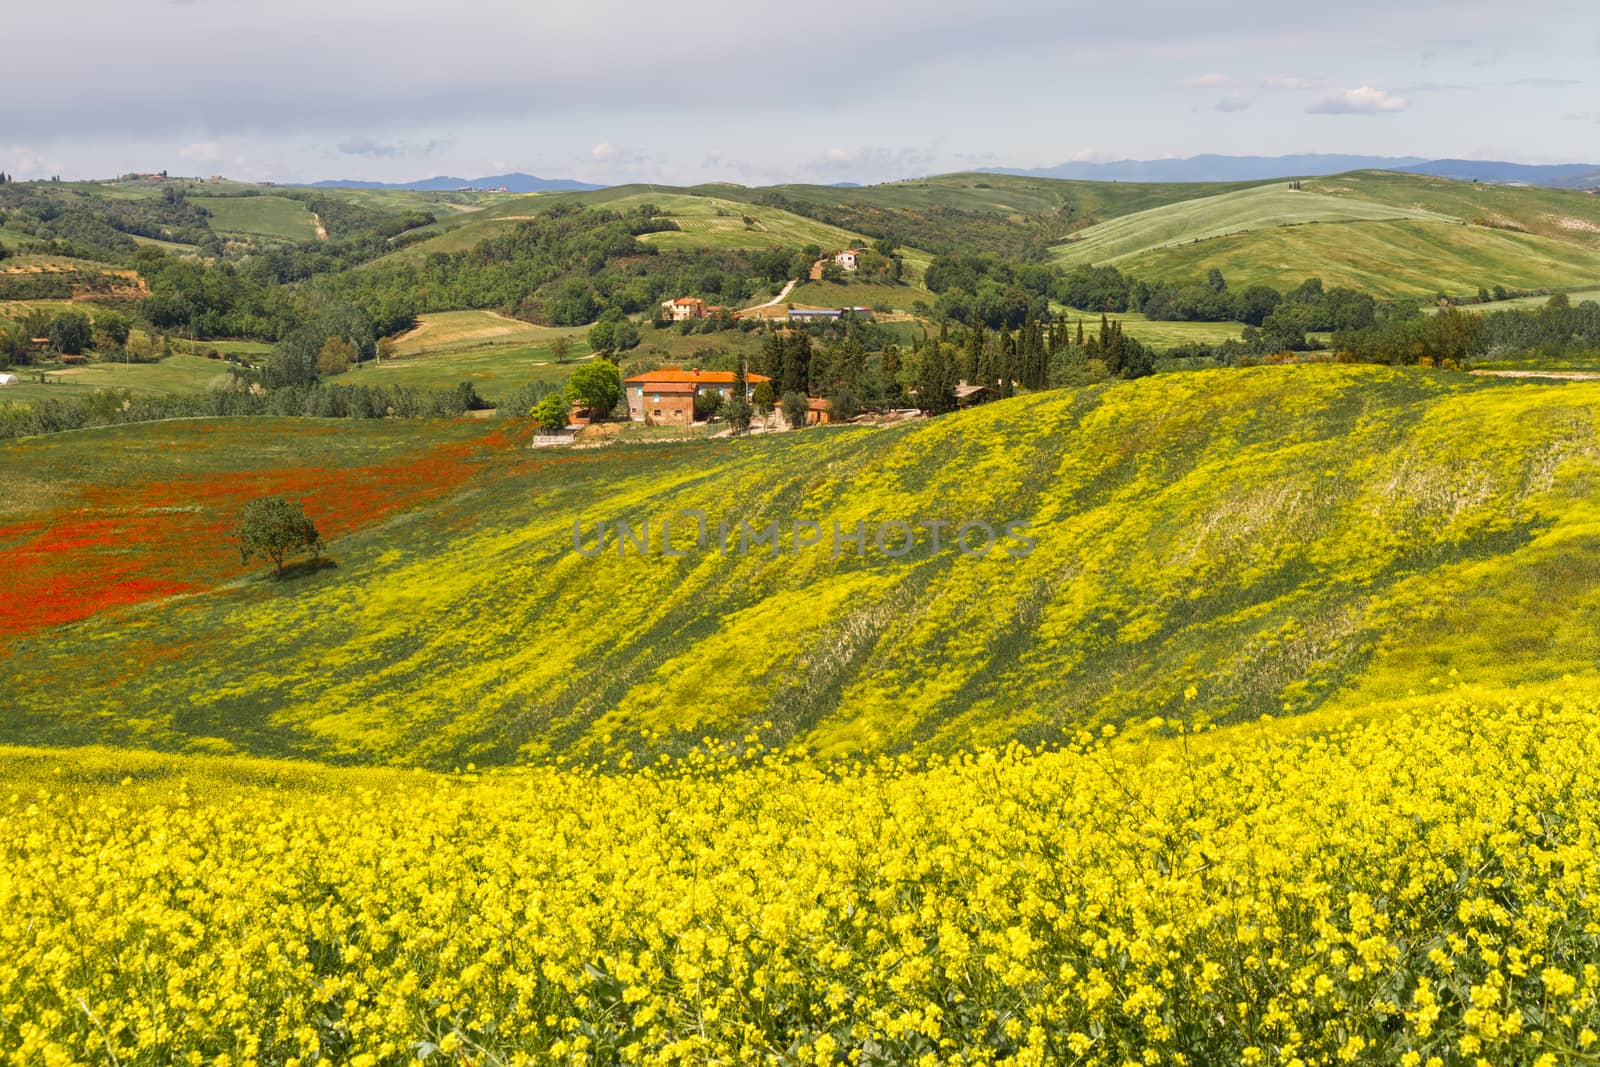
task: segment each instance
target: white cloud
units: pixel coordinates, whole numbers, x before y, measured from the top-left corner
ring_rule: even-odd
[[[1315,89],[1321,84],[1320,80],[1294,76],[1267,77],[1259,84],[1266,89],[1280,91],[1298,91]]]
[[[1307,107],[1307,113],[1337,115],[1371,115],[1395,113],[1405,110],[1410,104],[1409,99],[1369,86],[1363,86],[1324,98]]]
[[[591,150],[590,154],[592,159],[597,162],[608,162],[615,158],[617,152],[614,146],[609,143],[602,142],[594,146]]]
[[[1254,101],[1240,93],[1231,93],[1204,110],[1213,111],[1223,113],[1235,113],[1244,111],[1250,108]]]
[[[1218,73],[1206,73],[1183,79],[1179,84],[1180,88],[1193,89],[1205,89],[1226,87],[1231,84],[1230,79],[1225,75]]]
[[[60,173],[65,169],[58,160],[48,158],[34,149],[21,145],[13,145],[0,154],[0,159],[9,160],[2,168],[14,177],[24,180],[49,177]]]
[[[182,158],[190,161],[212,163],[220,161],[223,157],[223,150],[221,145],[215,141],[193,143],[181,149],[179,153]]]
[[[922,147],[906,146],[895,148],[883,146],[866,146],[854,149],[831,147],[820,157],[800,164],[804,172],[832,177],[846,175],[857,181],[876,181],[923,176],[931,172],[940,156],[938,145]]]

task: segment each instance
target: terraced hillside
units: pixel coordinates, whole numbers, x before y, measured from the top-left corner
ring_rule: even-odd
[[[66,564],[85,589],[114,589],[102,614],[10,636],[0,656],[0,742],[111,742],[386,762],[506,762],[676,748],[706,735],[796,741],[830,752],[870,752],[1061,736],[1061,730],[1176,711],[1187,688],[1220,720],[1351,706],[1434,688],[1452,676],[1488,684],[1541,682],[1590,669],[1600,613],[1599,385],[1506,383],[1432,372],[1315,366],[1198,373],[1026,397],[895,430],[816,430],[767,438],[554,454],[517,447],[489,426],[366,425],[352,440],[388,459],[338,460],[343,425],[309,436],[306,422],[158,424],[19,441],[0,447],[7,483],[0,549],[13,564],[8,619],[24,619]],[[243,498],[260,491],[291,492],[330,528],[332,566],[277,583],[240,569],[224,534]],[[893,522],[1025,521],[1034,550],[1003,534],[981,559],[921,540],[897,558]],[[574,552],[574,523],[591,549],[600,520],[651,524],[652,553]],[[780,553],[713,550],[720,521],[783,524]],[[865,551],[830,552],[833,524],[867,523]],[[793,522],[817,521],[824,544],[795,548]],[[689,508],[709,517],[707,548],[696,545]],[[660,522],[672,519],[677,558],[661,555]],[[124,459],[92,472],[80,462],[86,452]]]

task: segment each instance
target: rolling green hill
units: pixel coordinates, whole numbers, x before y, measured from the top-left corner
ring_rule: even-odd
[[[1145,253],[1122,261],[1118,266],[1140,278],[1191,280],[1203,277],[1209,267],[1218,267],[1232,285],[1265,284],[1287,289],[1312,276],[1321,277],[1328,286],[1345,286],[1382,296],[1428,298],[1438,293],[1471,294],[1481,287],[1537,288],[1567,286],[1600,279],[1600,250],[1532,235],[1463,224],[1409,221],[1321,224],[1268,228]]]
[[[1530,233],[1600,249],[1600,197],[1581,192],[1522,186],[1507,186],[1455,181],[1436,177],[1369,171],[1305,180],[1305,192],[1399,206],[1408,210],[1425,211]]]
[[[197,196],[189,198],[210,213],[212,226],[219,234],[236,233],[254,236],[274,237],[294,241],[316,240],[318,233],[316,219],[304,202],[280,196],[263,195],[246,197],[217,197]]]
[[[8,641],[0,657],[0,743],[110,742],[403,763],[507,762],[679,747],[706,735],[794,740],[828,752],[870,752],[1061,736],[1061,729],[1174,712],[1188,687],[1221,720],[1354,706],[1465,681],[1520,685],[1592,671],[1600,608],[1598,385],[1504,383],[1436,372],[1310,366],[1185,374],[1025,397],[894,430],[831,429],[753,439],[554,453],[517,447],[492,427],[380,423],[309,434],[305,420],[161,424],[17,441],[0,447],[6,486],[0,553],[42,568],[54,555],[29,555],[52,537],[86,581],[107,567],[132,591],[151,574],[180,575],[124,608]],[[237,569],[224,535],[243,492],[292,491],[333,525],[332,566],[279,583]],[[902,559],[878,551],[871,532],[887,522],[1026,521],[1035,549],[1018,559],[998,547],[980,559],[921,543]],[[600,520],[659,523],[675,516],[678,557],[574,553],[574,522],[590,547]],[[711,549],[719,520],[783,523],[782,553],[724,554]],[[833,521],[846,532],[867,522],[867,553],[829,552]],[[334,462],[341,437],[405,460]],[[791,550],[795,519],[821,523],[823,546]],[[195,533],[176,557],[159,533],[174,514]],[[684,509],[704,510],[712,524],[706,551],[697,549]],[[125,458],[90,470],[88,453]]]
[[[1170,204],[1115,218],[1078,232],[1052,250],[1056,261],[1065,265],[1110,263],[1140,278],[1176,281],[1197,279],[1213,266],[1222,269],[1231,282],[1262,283],[1286,289],[1311,276],[1388,297],[1426,297],[1437,293],[1466,294],[1499,285],[1515,288],[1569,287],[1600,279],[1600,199],[1577,192],[1481,185],[1385,172],[1359,172],[1306,181],[1298,192],[1282,182]]]
[[[500,200],[483,209],[445,217],[431,227],[418,231],[425,236],[390,255],[397,258],[418,259],[435,252],[453,252],[471,248],[481,241],[506,232],[521,222],[564,205],[624,212],[652,204],[661,211],[656,217],[671,219],[680,229],[644,235],[644,240],[664,248],[798,248],[812,243],[829,251],[862,242],[861,235],[770,206],[656,186],[625,186],[593,192],[524,195]]]
[[[1412,219],[1452,221],[1449,217],[1417,209],[1294,190],[1280,183],[1185,201],[1123,216],[1082,231],[1056,250],[1058,260],[1065,264],[1115,264],[1140,254],[1264,228],[1319,223]]]

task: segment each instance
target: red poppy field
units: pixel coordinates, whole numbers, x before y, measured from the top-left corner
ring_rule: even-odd
[[[373,525],[453,490],[480,471],[486,456],[508,454],[514,443],[502,425],[473,420],[430,426],[425,434],[410,424],[342,422],[334,425],[295,420],[220,420],[172,423],[114,437],[66,434],[7,443],[0,451],[0,560],[4,560],[4,596],[0,596],[0,641],[37,633],[105,611],[214,587],[250,572],[231,545],[231,531],[245,502],[272,494],[301,501],[327,541]]]

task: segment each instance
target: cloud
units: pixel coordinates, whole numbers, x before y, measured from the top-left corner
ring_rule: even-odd
[[[609,142],[602,142],[593,146],[586,158],[581,158],[577,161],[595,164],[611,169],[634,170],[645,170],[660,164],[662,160],[651,154],[636,150],[619,147]]]
[[[223,150],[221,145],[216,141],[192,143],[180,150],[179,155],[189,161],[212,163],[220,161],[223,157]]]
[[[1443,92],[1474,91],[1478,86],[1455,83],[1425,82],[1418,82],[1399,87],[1394,90],[1394,95],[1401,96],[1411,94],[1421,94]]]
[[[885,180],[923,176],[931,172],[939,158],[938,145],[921,147],[905,146],[894,148],[883,146],[867,146],[851,149],[836,146],[828,148],[823,155],[800,164],[804,172],[836,178],[846,174],[857,180]]]
[[[1299,91],[1315,89],[1321,84],[1321,80],[1292,76],[1268,77],[1260,82],[1262,88],[1278,91]]]
[[[338,144],[337,149],[341,154],[378,159],[422,158],[433,155],[447,147],[449,142],[445,140],[431,140],[418,146],[404,141],[390,143],[380,142],[367,135],[353,135]]]
[[[1225,113],[1235,113],[1244,111],[1249,109],[1253,102],[1250,98],[1238,93],[1231,93],[1206,108],[1196,108],[1197,111],[1201,110]]]
[[[1178,83],[1179,87],[1187,89],[1208,89],[1225,87],[1231,84],[1230,79],[1225,75],[1218,73],[1208,73],[1188,77]]]
[[[59,161],[46,156],[30,147],[21,145],[11,145],[0,153],[0,158],[8,161],[1,169],[5,169],[9,175],[25,180],[43,178],[62,173],[65,169]]]
[[[1369,86],[1364,85],[1320,100],[1307,107],[1306,111],[1310,114],[1343,115],[1372,115],[1397,113],[1411,106],[1409,99]]]
[[[1515,87],[1538,88],[1570,88],[1582,86],[1588,83],[1577,79],[1555,78],[1522,78],[1506,82],[1506,86]]]

